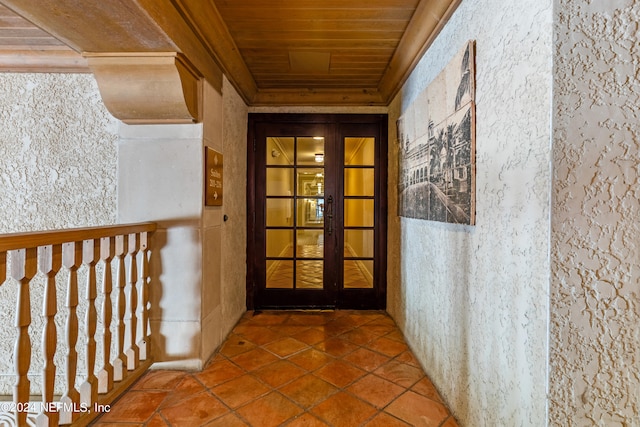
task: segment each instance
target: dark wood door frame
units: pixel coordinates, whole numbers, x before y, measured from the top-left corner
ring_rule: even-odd
[[[265,259],[256,250],[255,237],[264,238],[264,224],[256,224],[256,211],[258,204],[256,197],[261,191],[257,186],[262,185],[256,166],[258,164],[257,153],[261,151],[256,146],[262,142],[257,140],[256,129],[259,124],[277,124],[284,128],[291,127],[322,125],[331,127],[335,133],[336,141],[341,133],[349,137],[350,128],[354,136],[363,136],[357,134],[358,125],[377,125],[378,141],[376,148],[375,204],[374,208],[376,221],[375,226],[377,230],[374,242],[375,269],[373,289],[343,290],[339,300],[334,304],[328,304],[332,308],[371,309],[386,309],[387,223],[387,144],[387,115],[375,114],[272,114],[250,113],[249,117],[247,143],[247,262],[246,303],[249,310],[263,308],[257,299],[258,295],[258,274],[263,267],[259,264]],[[337,197],[342,198],[342,188],[337,193]],[[269,308],[294,308],[285,306]]]

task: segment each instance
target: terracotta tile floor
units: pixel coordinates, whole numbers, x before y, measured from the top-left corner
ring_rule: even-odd
[[[243,316],[217,354],[202,372],[194,373],[175,371],[149,371],[93,425],[102,427],[147,426],[151,427],[232,426],[332,426],[337,427],[368,426],[414,426],[457,427],[457,423],[443,403],[431,382],[424,374],[391,318],[383,312],[360,311],[310,312],[283,311],[279,312],[248,312]]]

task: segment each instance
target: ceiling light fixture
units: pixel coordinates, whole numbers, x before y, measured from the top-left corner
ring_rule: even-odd
[[[324,159],[324,157],[323,153],[316,153],[315,156],[315,162],[320,163],[322,163]]]

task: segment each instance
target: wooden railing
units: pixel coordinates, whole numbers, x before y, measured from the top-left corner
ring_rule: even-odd
[[[149,260],[150,254],[149,239],[156,226],[152,223],[131,225],[0,235],[0,286],[10,279],[17,283],[17,296],[15,318],[17,333],[13,355],[15,362],[15,383],[12,402],[0,402],[0,417],[3,409],[13,414],[17,427],[33,424],[40,426],[54,426],[70,424],[84,426],[107,409],[114,400],[151,365],[149,318]],[[30,372],[33,345],[28,331],[32,324],[33,278],[39,273],[44,276],[44,287],[36,290],[42,296],[43,331],[38,331],[42,337],[42,354],[32,356],[43,358],[41,373]],[[65,307],[66,318],[63,342],[58,342],[58,332],[55,321],[59,306]],[[31,390],[29,376],[42,375],[41,390]],[[65,280],[66,295],[56,295],[56,284],[63,276]],[[56,366],[55,355],[64,350],[64,366]],[[79,269],[86,281],[84,292],[79,292]],[[84,319],[78,319],[78,307],[83,306]],[[101,324],[102,336],[96,337],[97,323]],[[79,336],[82,343],[80,362],[78,349]],[[102,302],[101,307],[95,307],[98,296]],[[97,270],[103,273],[97,279]],[[97,360],[101,360],[101,366],[96,366]]]

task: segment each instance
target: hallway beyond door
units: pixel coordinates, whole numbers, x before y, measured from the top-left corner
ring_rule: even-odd
[[[186,427],[197,426],[331,426],[340,427],[369,426],[412,426],[457,427],[457,423],[443,404],[437,392],[408,348],[400,331],[387,313],[376,311],[271,311],[267,312],[247,312],[236,326],[215,357],[202,372],[151,371],[142,377],[94,426],[112,426]]]

